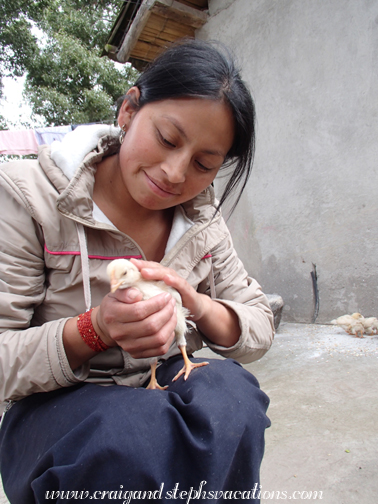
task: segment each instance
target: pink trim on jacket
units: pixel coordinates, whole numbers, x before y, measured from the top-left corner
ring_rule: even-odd
[[[114,256],[110,256],[92,255],[88,255],[88,258],[92,259],[111,260],[123,258],[124,259],[128,259],[133,258],[138,259],[142,259],[142,255],[136,255]],[[50,252],[45,243],[44,248],[46,252],[52,255],[76,255],[78,256],[82,254],[78,251],[51,251]]]
[[[112,257],[107,256],[93,255],[88,255],[88,258],[92,259],[109,260],[120,259],[118,258],[128,259],[133,258],[138,259],[142,259],[142,255],[136,255],[114,256],[110,256]],[[46,252],[52,255],[80,255],[80,251],[51,251],[50,252],[45,243],[44,248]],[[209,254],[205,255],[202,259],[212,258],[212,253],[207,253]]]

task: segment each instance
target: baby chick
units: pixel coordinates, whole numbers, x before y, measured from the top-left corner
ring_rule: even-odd
[[[351,323],[353,323],[352,324],[358,320],[363,316],[359,313],[355,313],[351,315],[345,315],[338,317],[338,318],[331,321],[331,324],[340,326],[344,329],[346,330]]]
[[[364,328],[363,322],[364,318],[360,313],[354,313],[351,315],[344,315],[335,319],[331,321],[331,324],[338,325],[344,329],[348,334],[354,335],[357,337],[363,338]]]
[[[378,319],[375,317],[367,317],[369,318],[365,318],[361,321],[364,327],[364,333],[368,335],[374,335],[378,334]]]
[[[184,366],[173,379],[174,382],[183,374],[186,381],[192,369],[204,366],[209,362],[196,363],[192,363],[187,356],[185,334],[187,329],[186,322],[186,317],[190,314],[188,310],[182,306],[182,302],[181,297],[177,290],[167,285],[162,281],[150,281],[144,280],[136,266],[126,259],[116,259],[109,264],[107,268],[107,273],[110,279],[111,292],[115,292],[119,288],[123,289],[131,287],[137,288],[143,295],[143,299],[146,300],[164,292],[169,292],[176,301],[177,313],[177,324],[175,330],[176,341],[184,360]],[[147,388],[154,389],[166,389],[168,386],[162,387],[157,383],[156,376],[156,360],[151,366],[151,380]]]
[[[338,325],[343,328],[345,332],[349,334],[353,334],[357,338],[363,338],[365,329],[364,324],[364,317],[359,313],[354,313],[351,315],[343,315],[334,320],[331,320],[331,324]]]
[[[364,330],[364,326],[362,321],[360,320],[358,320],[356,321],[350,325],[346,331],[349,334],[359,338],[363,338]]]

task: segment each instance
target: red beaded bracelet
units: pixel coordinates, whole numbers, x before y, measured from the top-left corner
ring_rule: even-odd
[[[96,333],[91,320],[91,314],[94,308],[78,316],[77,323],[77,327],[81,336],[83,340],[90,348],[96,352],[102,352],[106,350],[110,347],[103,342],[98,334]]]

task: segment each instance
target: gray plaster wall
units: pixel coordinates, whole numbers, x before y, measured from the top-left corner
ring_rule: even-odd
[[[285,302],[283,321],[312,322],[315,313],[314,294],[311,272],[316,270],[320,304],[316,322],[323,323],[343,314],[358,311],[365,316],[378,315],[378,0],[210,0],[210,19],[197,33],[197,38],[219,40],[231,47],[237,55],[243,76],[254,96],[257,113],[257,146],[254,168],[247,188],[238,207],[228,222],[237,250],[247,269],[262,285],[265,292],[281,294]]]

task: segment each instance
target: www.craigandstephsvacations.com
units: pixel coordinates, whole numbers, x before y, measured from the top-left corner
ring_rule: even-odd
[[[190,487],[189,491],[181,490],[177,482],[173,489],[164,490],[164,483],[161,484],[159,489],[154,491],[124,490],[122,484],[118,490],[87,492],[89,491],[47,491],[45,495],[45,500],[53,500],[58,499],[65,500],[112,500],[121,502],[121,504],[129,504],[136,501],[155,500],[165,501],[169,500],[186,502],[184,503],[188,504],[192,501],[219,501],[220,499],[227,500],[245,500],[250,501],[255,499],[296,500],[321,500],[323,497],[323,491],[295,491],[290,493],[286,491],[272,491],[262,490],[262,486],[256,483],[253,488],[245,491],[219,490],[207,490],[205,487],[207,482],[202,480],[198,488]]]

